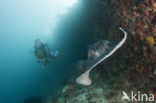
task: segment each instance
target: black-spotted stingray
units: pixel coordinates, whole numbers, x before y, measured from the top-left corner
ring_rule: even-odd
[[[90,78],[89,77],[90,71],[94,68],[100,63],[109,57],[122,46],[125,42],[127,38],[127,32],[125,31],[120,27],[118,28],[124,33],[124,37],[115,47],[111,48],[111,46],[112,42],[110,41],[102,40],[94,44],[89,48],[88,53],[88,59],[86,60],[82,60],[84,61],[79,62],[79,66],[77,67],[81,68],[85,68],[86,71],[77,78],[76,81],[77,83],[88,86],[89,84],[90,86],[92,82]]]

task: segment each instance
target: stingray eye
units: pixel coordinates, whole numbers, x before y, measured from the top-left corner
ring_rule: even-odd
[[[105,50],[108,50],[109,48],[106,44]]]

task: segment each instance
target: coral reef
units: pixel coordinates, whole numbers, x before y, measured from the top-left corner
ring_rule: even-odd
[[[140,91],[142,93],[147,93],[147,94],[156,92],[156,83],[155,85],[156,79],[156,0],[85,0],[86,4],[88,4],[86,7],[86,12],[90,12],[86,15],[93,21],[92,24],[94,24],[94,32],[90,36],[89,40],[93,42],[101,40],[101,38],[108,39],[113,38],[117,39],[121,39],[117,27],[122,26],[128,33],[128,39],[125,45],[105,62],[96,67],[97,69],[93,70],[90,75],[93,80],[94,84],[88,87],[84,87],[75,83],[74,80],[70,78],[68,83],[65,85],[72,85],[73,87],[65,90],[62,94],[58,96],[56,103],[134,103],[127,101],[121,101],[122,96],[122,92],[125,91],[128,93],[132,91],[136,92]],[[73,69],[73,74],[75,73]],[[140,102],[135,102],[138,103]]]
[[[120,25],[127,29],[130,35],[128,44],[127,45],[127,50],[128,48],[131,55],[132,56],[126,57],[132,62],[130,63],[135,63],[136,67],[134,68],[137,69],[140,71],[146,71],[150,73],[154,73],[153,72],[156,67],[156,57],[154,48],[156,47],[156,26],[155,22],[156,10],[156,1],[152,0],[140,0],[142,1],[136,0],[130,0],[126,1],[122,0],[119,0],[119,2],[116,2],[115,0],[115,4],[120,8],[118,8],[116,16],[114,16],[116,23],[116,25]]]

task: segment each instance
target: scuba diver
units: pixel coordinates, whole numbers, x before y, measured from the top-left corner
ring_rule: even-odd
[[[53,58],[57,57],[58,53],[60,52],[57,50],[55,52],[51,52],[46,42],[39,40],[41,39],[36,39],[35,42],[35,46],[32,48],[34,48],[33,52],[35,55],[38,62],[39,63],[43,63],[43,68],[45,68],[48,63],[50,63],[51,58]]]

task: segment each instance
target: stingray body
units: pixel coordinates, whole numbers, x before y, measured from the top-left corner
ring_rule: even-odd
[[[90,71],[100,63],[109,57],[118,49],[123,45],[127,38],[127,32],[126,32],[120,27],[119,29],[124,33],[124,37],[118,44],[114,46],[114,42],[110,41],[102,40],[90,46],[89,50],[88,51],[88,59],[86,60],[80,61],[78,64],[78,68],[81,69],[85,69],[86,71],[77,78],[76,81],[77,83],[88,86],[89,85],[91,85],[91,79],[89,77]]]
[[[115,45],[115,42],[105,40],[101,40],[97,42],[89,47],[88,54],[88,59],[86,60],[82,60],[77,63],[77,67],[80,72],[81,70],[81,72],[86,70],[86,71],[101,59],[113,49]]]

